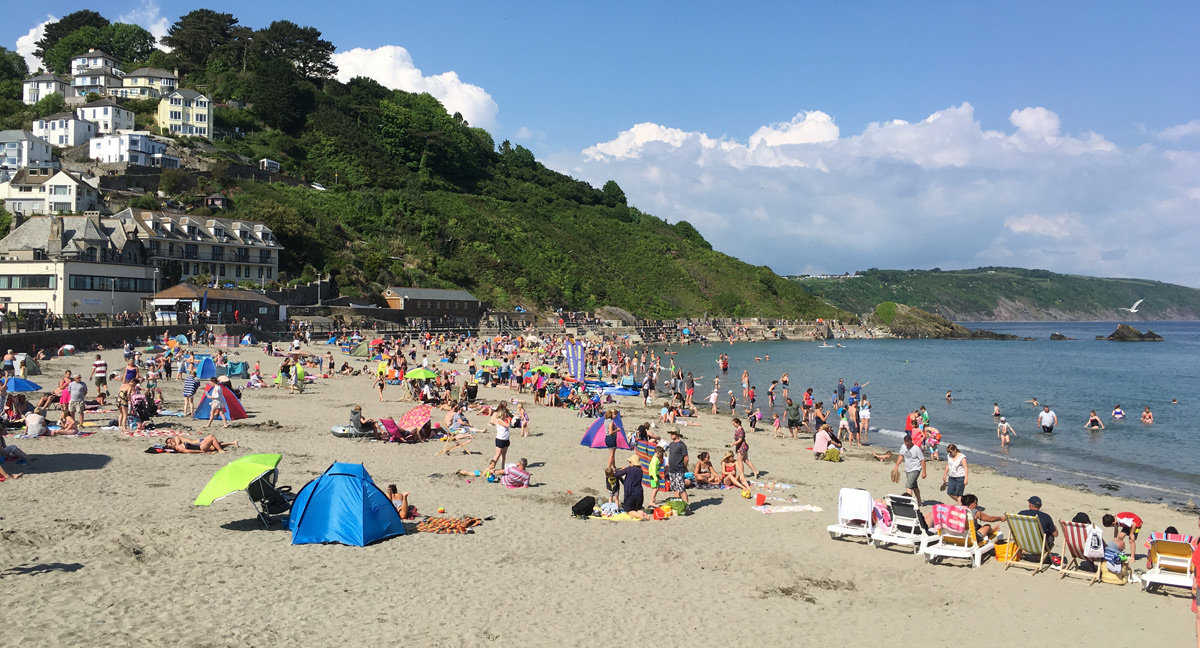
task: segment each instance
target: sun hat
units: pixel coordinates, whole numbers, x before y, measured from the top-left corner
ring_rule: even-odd
[[[640,461],[639,457],[635,454],[631,455],[627,458],[627,462],[631,465],[637,465]]]

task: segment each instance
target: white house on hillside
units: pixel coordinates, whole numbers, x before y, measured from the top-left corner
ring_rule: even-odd
[[[85,105],[76,110],[76,114],[82,119],[95,123],[98,127],[98,134],[110,134],[123,130],[133,130],[135,126],[134,112],[123,107],[113,99],[106,98]]]
[[[133,164],[166,168],[180,168],[180,158],[166,154],[167,145],[154,139],[148,132],[142,131],[102,136],[91,139],[89,145],[89,158],[104,163],[127,162]]]
[[[74,113],[65,112],[52,115],[33,121],[32,133],[53,146],[68,147],[80,145],[97,135],[97,125],[92,122],[79,119]]]
[[[48,168],[20,169],[9,182],[0,183],[0,197],[3,201],[5,209],[11,213],[23,215],[54,213],[78,213],[97,210],[100,205],[97,179]]]
[[[32,105],[51,94],[57,93],[66,98],[70,92],[70,85],[68,81],[54,74],[42,74],[30,78],[23,82],[23,102],[28,105]]]
[[[48,167],[53,165],[52,149],[49,143],[27,131],[15,130],[0,131],[0,168],[12,170],[29,167]]]
[[[76,56],[71,61],[71,70],[72,74],[71,85],[73,92],[76,96],[84,96],[90,93],[96,93],[102,96],[107,95],[111,89],[122,87],[124,74],[119,68],[116,59],[100,50],[90,49],[87,53]]]

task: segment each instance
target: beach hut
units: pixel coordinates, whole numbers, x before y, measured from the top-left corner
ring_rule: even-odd
[[[385,494],[373,481],[363,465],[335,462],[321,475],[304,486],[295,499],[290,516],[289,527],[293,535],[292,544],[337,543],[353,546],[363,546],[392,537],[405,534],[404,526],[395,507]]]
[[[230,420],[238,420],[248,418],[247,413],[237,397],[229,388],[222,385],[220,389],[225,411],[228,415]],[[203,395],[194,415],[194,419],[207,420],[211,414],[211,399],[209,395],[212,389],[211,384],[203,386]]]
[[[607,448],[604,430],[605,417],[601,416],[593,421],[585,433],[581,441],[581,445],[592,448]],[[624,434],[617,434],[616,442],[618,449],[630,450],[631,448]],[[623,430],[624,428],[620,413],[618,413],[615,419],[617,426]]]
[[[199,359],[197,366],[197,377],[202,380],[206,380],[217,376],[218,372],[215,364],[211,357],[207,356],[204,356]]]

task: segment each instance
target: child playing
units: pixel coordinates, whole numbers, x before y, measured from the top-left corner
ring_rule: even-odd
[[[711,405],[711,413],[716,416],[717,412],[717,404],[719,396],[717,389],[714,388],[708,398],[708,401]]]
[[[619,494],[620,482],[616,477],[613,467],[609,466],[605,468],[606,487],[608,494],[608,502],[613,503],[617,503]]]
[[[940,460],[938,447],[941,440],[940,432],[935,428],[931,426],[925,426],[924,431],[925,436],[924,440],[926,447],[929,448],[931,456],[933,460]]]
[[[773,419],[772,424],[774,428],[775,434],[775,438],[782,438],[781,428],[781,424],[780,419],[778,414],[773,414]]]
[[[731,413],[735,413],[736,411],[737,400],[732,390],[729,390],[729,408]]]

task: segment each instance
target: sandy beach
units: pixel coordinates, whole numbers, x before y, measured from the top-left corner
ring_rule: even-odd
[[[159,439],[129,437],[111,429],[87,436],[6,440],[38,458],[16,479],[0,484],[0,611],[7,644],[26,646],[245,646],[414,645],[600,646],[643,641],[843,646],[872,644],[1008,646],[1096,644],[1186,646],[1195,641],[1195,619],[1182,592],[1146,595],[1137,584],[1117,586],[1002,566],[990,556],[977,571],[961,560],[933,566],[906,550],[870,548],[858,540],[831,540],[825,528],[836,521],[838,488],[864,487],[876,498],[903,490],[889,479],[890,468],[857,448],[840,464],[813,461],[807,440],[774,439],[771,431],[750,432],[751,457],[767,481],[797,485],[776,495],[822,507],[824,511],[763,515],[736,491],[691,491],[694,515],[656,523],[572,519],[569,505],[602,489],[606,452],[578,445],[587,422],[572,411],[531,406],[531,437],[513,436],[508,460],[528,457],[535,487],[519,491],[453,475],[459,469],[484,469],[494,447],[490,430],[471,445],[472,455],[436,456],[441,443],[407,445],[334,438],[328,428],[346,422],[351,405],[360,403],[367,418],[397,417],[415,405],[389,386],[380,404],[367,376],[318,379],[298,396],[279,390],[248,390],[242,401],[252,418],[213,430],[221,441],[239,440],[241,449],[218,455],[152,455],[143,451]],[[280,482],[297,490],[335,461],[363,463],[378,485],[397,484],[425,516],[444,506],[447,515],[491,518],[469,535],[410,534],[363,548],[329,545],[292,546],[286,528],[263,529],[245,495],[234,495],[205,508],[191,504],[216,469],[238,456],[258,452],[281,452]],[[968,488],[992,515],[1022,510],[1034,494],[1057,522],[1085,510],[1097,523],[1104,512],[1135,511],[1146,521],[1135,568],[1145,568],[1144,535],[1171,525],[1195,534],[1196,516],[1176,509],[972,470]],[[733,433],[725,412],[683,429],[693,462],[702,450],[719,460]],[[46,362],[36,381],[52,388],[64,369],[86,370],[92,354]],[[619,399],[627,428],[655,417],[632,396]],[[927,500],[940,501],[941,463],[932,463],[922,487]],[[250,348],[233,356],[273,372],[279,361]],[[164,382],[168,408],[181,408],[181,382]],[[195,420],[159,417],[154,422],[198,434]],[[503,389],[482,389],[486,401],[531,397]],[[901,413],[876,411],[874,421],[901,420]],[[103,354],[111,367],[121,367],[120,350]],[[876,445],[895,440],[874,435]]]

